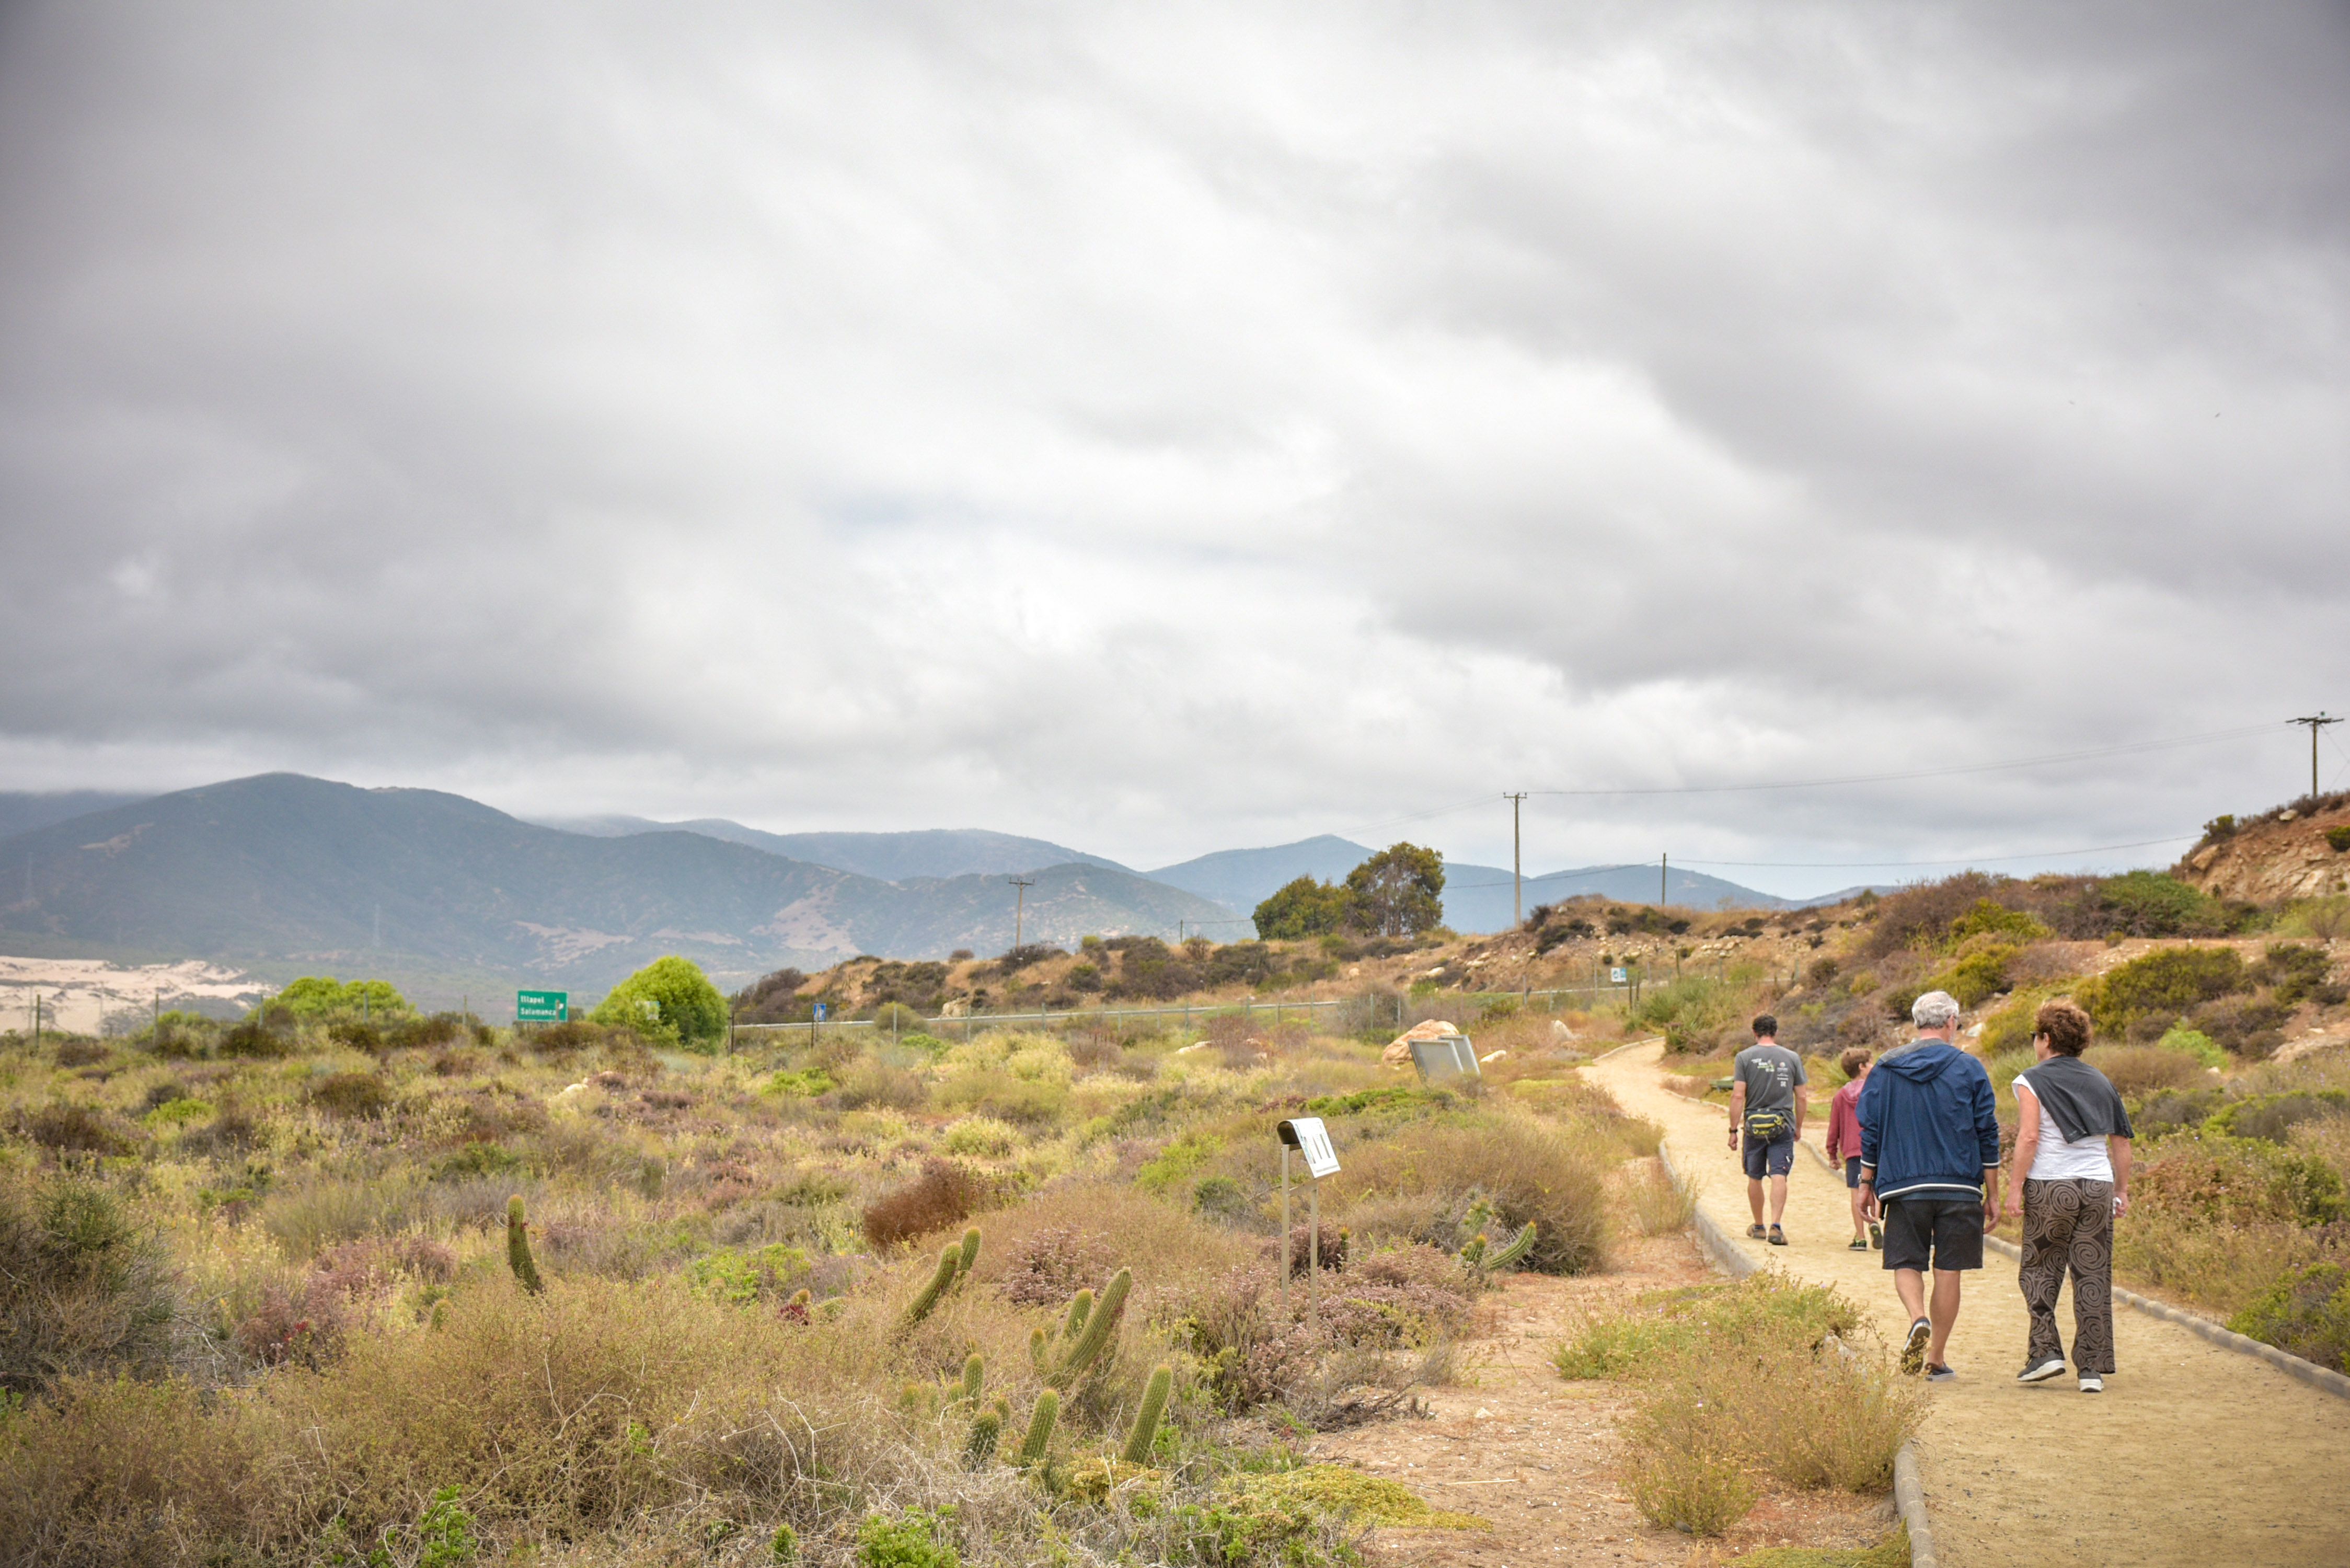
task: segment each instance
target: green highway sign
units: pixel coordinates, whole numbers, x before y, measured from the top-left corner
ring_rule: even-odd
[[[515,1017],[517,1022],[540,1022],[559,1023],[567,1021],[567,992],[559,991],[517,990]]]

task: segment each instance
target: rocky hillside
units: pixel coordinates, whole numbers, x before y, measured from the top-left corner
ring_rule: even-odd
[[[2331,896],[2350,890],[2350,794],[2335,794],[2300,801],[2244,820],[2221,815],[2208,826],[2204,837],[2182,860],[2173,874],[2213,897],[2264,904]]]

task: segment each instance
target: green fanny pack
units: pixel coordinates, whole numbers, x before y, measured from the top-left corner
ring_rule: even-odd
[[[1746,1136],[1762,1143],[1774,1142],[1793,1133],[1794,1122],[1788,1114],[1775,1110],[1750,1113],[1744,1117],[1743,1126]]]

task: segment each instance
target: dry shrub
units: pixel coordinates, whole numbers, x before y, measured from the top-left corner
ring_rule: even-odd
[[[265,1286],[258,1309],[237,1327],[234,1337],[239,1350],[254,1364],[267,1366],[296,1365],[316,1368],[340,1355],[349,1325],[341,1296],[321,1278],[315,1276],[289,1282],[280,1282]]]
[[[90,1153],[108,1156],[125,1155],[136,1147],[136,1139],[105,1112],[82,1105],[57,1102],[18,1117],[18,1131],[36,1143],[60,1153]]]
[[[312,1104],[335,1115],[354,1119],[375,1118],[392,1105],[393,1096],[389,1086],[375,1073],[348,1072],[330,1075],[311,1085],[308,1096]]]
[[[842,1110],[873,1108],[918,1109],[926,1104],[928,1090],[920,1074],[861,1057],[844,1070],[831,1098]]]
[[[1201,1282],[1253,1259],[1258,1242],[1203,1220],[1185,1207],[1113,1181],[1057,1182],[1011,1208],[993,1212],[982,1223],[984,1240],[975,1275],[976,1282],[1004,1293],[1014,1264],[1041,1235],[1064,1231],[1071,1247],[1099,1250],[1111,1267],[1132,1268],[1137,1297],[1145,1318],[1180,1313],[1183,1296]],[[1077,1281],[1098,1288],[1101,1276]],[[1066,1304],[1066,1292],[1051,1305]]]
[[[1064,1306],[1079,1288],[1093,1286],[1116,1270],[1113,1251],[1102,1238],[1066,1226],[1048,1226],[1037,1230],[1007,1248],[1003,1271],[995,1287],[1006,1301],[1024,1306],[1053,1307]]]
[[[18,1180],[0,1186],[0,1389],[26,1396],[60,1376],[120,1369],[152,1375],[167,1366],[177,1304],[169,1266],[156,1238],[133,1221],[116,1195],[91,1182],[57,1177],[39,1185]]]
[[[108,1061],[113,1055],[110,1047],[98,1040],[68,1038],[59,1042],[55,1048],[54,1060],[59,1068],[78,1068]]]
[[[2122,1096],[2134,1100],[2163,1089],[2185,1088],[2206,1080],[2205,1069],[2194,1056],[2184,1052],[2157,1045],[2097,1046],[2084,1054],[2084,1059],[2105,1074]]]
[[[1687,1184],[1663,1168],[1661,1162],[1644,1162],[1626,1176],[1624,1195],[1640,1233],[1647,1236],[1679,1234],[1693,1222],[1697,1199]]]
[[[990,1182],[953,1161],[934,1158],[925,1161],[917,1179],[883,1197],[863,1210],[862,1224],[867,1238],[876,1248],[887,1248],[961,1224],[992,1203],[994,1194]]]
[[[1612,1226],[1605,1189],[1613,1154],[1597,1137],[1520,1114],[1500,1114],[1471,1126],[1419,1125],[1350,1151],[1348,1172],[1357,1197],[1348,1212],[1368,1206],[1376,1212],[1380,1199],[1424,1216],[1407,1234],[1448,1251],[1455,1251],[1491,1220],[1513,1231],[1531,1221],[1538,1230],[1524,1267],[1546,1273],[1572,1274],[1596,1271],[1607,1263]]]
[[[401,1276],[444,1284],[455,1279],[458,1255],[448,1244],[423,1235],[407,1235],[395,1237],[371,1237],[328,1249],[317,1261],[317,1281],[329,1292],[342,1295],[375,1294],[392,1286]]]

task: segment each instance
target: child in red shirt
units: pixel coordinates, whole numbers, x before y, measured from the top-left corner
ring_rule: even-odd
[[[1873,1060],[1870,1051],[1856,1047],[1843,1052],[1839,1064],[1848,1081],[1835,1091],[1831,1103],[1825,1149],[1831,1162],[1842,1161],[1850,1195],[1854,1236],[1848,1250],[1862,1251],[1882,1246],[1882,1229],[1866,1217],[1858,1179],[1861,1162],[1861,1130],[1856,1106]]]

